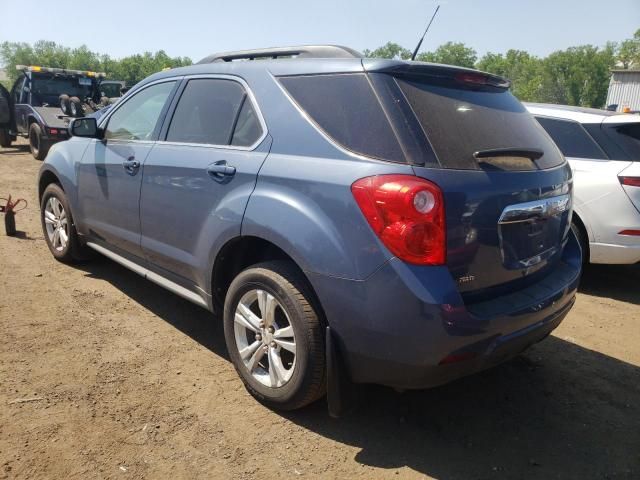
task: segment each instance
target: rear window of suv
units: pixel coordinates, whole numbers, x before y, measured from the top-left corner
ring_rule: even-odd
[[[475,169],[484,168],[474,156],[475,152],[498,149],[530,149],[541,150],[543,154],[535,160],[520,158],[506,158],[495,168],[510,170],[532,170],[552,168],[565,162],[557,148],[541,127],[518,100],[507,89],[483,87],[468,87],[459,85],[452,79],[400,77],[396,79],[432,145],[442,167],[456,169]]]

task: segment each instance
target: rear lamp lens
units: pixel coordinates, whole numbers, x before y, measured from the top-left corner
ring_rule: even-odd
[[[367,221],[375,233],[392,254],[409,263],[420,265],[443,265],[446,260],[446,238],[444,197],[439,187],[430,181],[411,175],[381,175],[359,179],[351,187],[355,199]]]

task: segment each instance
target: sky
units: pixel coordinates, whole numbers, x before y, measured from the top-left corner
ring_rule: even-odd
[[[620,41],[631,36],[640,26],[640,0],[363,0],[282,1],[248,0],[223,1],[209,0],[137,0],[77,1],[65,8],[49,0],[30,0],[26,2],[0,0],[0,41],[34,42],[41,39],[50,40],[69,47],[87,45],[91,50],[117,58],[146,51],[164,50],[171,56],[187,56],[196,61],[214,52],[276,46],[308,44],[341,44],[360,50],[373,49],[391,40],[413,51],[437,3],[442,5],[421,50],[428,51],[447,41],[462,42],[475,49],[480,56],[487,52],[502,53],[512,48],[526,50],[540,57],[571,46],[587,44],[602,46],[608,41]]]

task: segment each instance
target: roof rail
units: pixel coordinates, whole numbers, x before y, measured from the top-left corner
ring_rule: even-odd
[[[363,58],[362,54],[350,48],[337,45],[306,45],[302,46],[278,47],[261,49],[216,53],[199,60],[198,64],[203,64],[217,62],[230,62],[236,60],[245,60],[268,59],[289,58],[293,57],[298,58]]]

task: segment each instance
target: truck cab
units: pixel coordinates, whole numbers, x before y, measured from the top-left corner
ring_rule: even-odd
[[[3,99],[0,108],[5,110],[5,114],[0,113],[0,146],[7,147],[20,136],[28,138],[31,151],[34,158],[41,160],[45,158],[52,144],[68,138],[68,127],[72,116],[82,116],[86,113],[91,113],[110,103],[109,99],[102,96],[101,83],[106,74],[96,72],[34,66],[19,65],[15,67],[21,72],[9,92],[0,86],[0,95]]]

